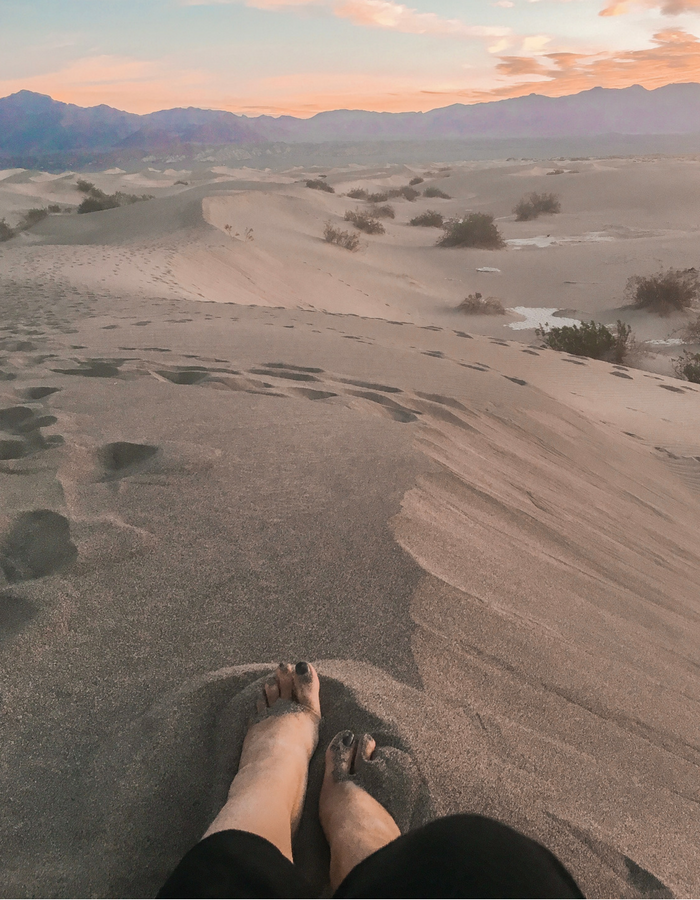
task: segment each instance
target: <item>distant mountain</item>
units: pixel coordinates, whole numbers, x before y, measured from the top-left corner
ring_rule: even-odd
[[[470,105],[457,104],[423,113],[387,113],[341,110],[320,113],[309,119],[264,116],[248,117],[222,111],[191,108],[165,110],[141,116],[120,111],[104,105],[87,108],[55,101],[47,96],[23,90],[0,100],[0,156],[9,157],[83,151],[102,153],[124,149],[149,151],[197,145],[257,144],[266,142],[315,143],[338,141],[371,141],[583,137],[609,134],[638,135],[700,134],[700,83],[670,84],[650,91],[638,85],[623,89],[596,88],[573,95],[555,98],[534,94],[517,98]]]

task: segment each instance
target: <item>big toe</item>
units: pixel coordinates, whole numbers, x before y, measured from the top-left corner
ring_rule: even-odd
[[[317,672],[311,664],[305,661],[300,661],[295,665],[292,675],[294,697],[299,704],[307,708],[320,717],[321,713],[320,704],[320,685]]]
[[[343,781],[348,779],[352,774],[359,743],[352,731],[344,731],[337,734],[330,743],[326,752],[326,761],[325,776],[335,781]]]

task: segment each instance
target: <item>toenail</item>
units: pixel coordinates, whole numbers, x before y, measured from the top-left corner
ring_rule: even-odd
[[[354,733],[347,731],[342,734],[341,741],[344,746],[349,748],[353,745],[355,738]]]
[[[301,661],[296,664],[295,669],[297,675],[302,676],[309,674],[309,667],[308,663],[304,661]]]

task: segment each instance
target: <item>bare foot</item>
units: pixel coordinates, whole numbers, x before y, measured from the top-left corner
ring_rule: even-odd
[[[337,734],[326,751],[326,766],[319,806],[320,819],[331,850],[330,882],[332,890],[336,889],[350,871],[367,857],[400,836],[400,830],[388,811],[359,784],[364,770],[369,770],[374,764],[372,757],[377,746],[371,735],[365,734],[358,738],[350,731]]]
[[[319,679],[314,667],[304,661],[295,665],[281,664],[265,685],[257,706],[258,715],[245,737],[238,771],[231,785],[227,802],[203,837],[228,829],[244,830],[261,836],[272,842],[288,858],[292,861],[292,836],[300,819],[306,788],[309,762],[318,742],[318,731],[321,715],[319,697]]]

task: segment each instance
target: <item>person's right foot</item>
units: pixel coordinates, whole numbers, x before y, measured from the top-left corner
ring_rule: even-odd
[[[320,820],[331,850],[330,882],[332,890],[336,889],[350,871],[367,857],[400,836],[400,830],[389,812],[361,786],[363,767],[373,766],[372,758],[376,745],[371,735],[365,734],[357,738],[352,732],[346,731],[335,736],[326,752],[326,767],[319,805]]]

